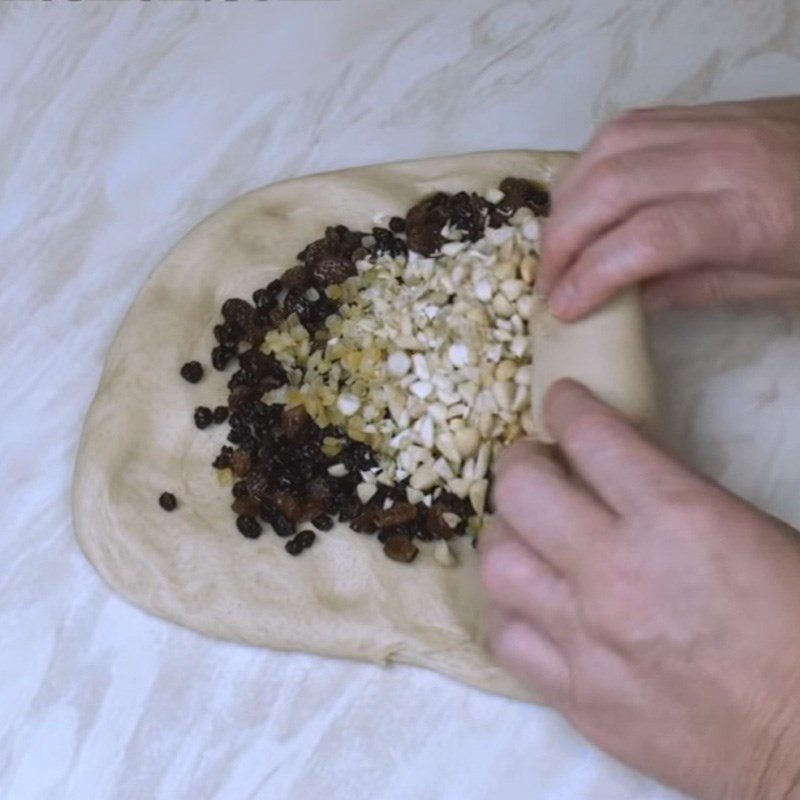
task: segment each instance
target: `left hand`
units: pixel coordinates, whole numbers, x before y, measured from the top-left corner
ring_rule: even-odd
[[[571,470],[565,470],[528,441],[512,446],[499,463],[495,491],[496,519],[480,541],[482,585],[488,597],[486,643],[495,660],[521,678],[601,748],[637,768],[700,798],[747,800],[800,799],[800,541],[789,528],[685,469],[642,437],[630,425],[576,383],[564,381],[549,391],[545,410],[546,422]]]

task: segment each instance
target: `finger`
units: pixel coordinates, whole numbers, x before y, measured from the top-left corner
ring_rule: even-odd
[[[641,296],[647,310],[654,311],[672,307],[699,308],[723,304],[768,302],[780,306],[795,307],[800,300],[800,278],[718,269],[666,276],[654,279],[644,284]]]
[[[572,597],[568,585],[560,575],[528,546],[501,520],[495,519],[481,538],[480,567],[480,581],[485,594],[496,605],[504,610],[512,613],[544,630],[555,640],[565,631],[572,616]]]
[[[531,442],[522,441],[508,448],[498,462],[493,493],[497,515],[551,565],[563,573],[571,572],[590,547],[593,539],[609,527],[613,519],[611,514],[585,490],[575,485],[553,461],[542,454],[540,449]]]
[[[577,473],[600,498],[619,514],[627,514],[652,508],[652,501],[666,492],[670,493],[685,489],[694,479],[688,471],[647,440],[616,412],[597,399],[583,386],[573,381],[563,380],[551,387],[546,397],[544,410],[547,427]]]
[[[542,263],[551,266],[565,265],[567,272],[575,258],[600,234],[619,223],[642,207],[680,195],[698,193],[718,188],[720,181],[719,162],[703,153],[703,158],[697,158],[689,147],[671,145],[624,152],[595,162],[582,176],[582,180],[560,195],[546,224],[542,245]]]
[[[500,610],[488,608],[484,616],[484,645],[493,660],[535,691],[544,703],[555,706],[562,704],[569,695],[569,669],[565,658],[558,646],[544,633],[516,617]]]
[[[725,212],[725,192],[716,192],[710,195],[681,197],[642,208],[626,220],[602,235],[584,250],[555,288],[550,297],[549,307],[553,313],[565,320],[576,319],[609,299],[625,287],[643,280],[674,272],[708,268],[718,264],[733,267],[740,263],[747,263],[751,256],[745,246],[745,232],[732,215]]]

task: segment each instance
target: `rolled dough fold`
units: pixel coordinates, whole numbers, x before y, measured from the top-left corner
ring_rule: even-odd
[[[532,402],[535,435],[541,441],[551,444],[553,440],[545,426],[543,407],[545,395],[552,384],[563,378],[571,378],[583,384],[601,399],[621,412],[637,425],[646,426],[654,421],[656,408],[653,376],[646,345],[643,316],[637,290],[631,289],[620,295],[595,312],[575,322],[565,324],[550,313],[545,300],[536,296],[531,324],[534,357]]]

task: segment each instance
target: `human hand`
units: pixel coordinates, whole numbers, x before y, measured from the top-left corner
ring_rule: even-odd
[[[796,302],[800,297],[800,97],[745,102],[635,110],[602,127],[572,168],[552,190],[552,214],[544,226],[539,289],[550,298],[551,311],[565,320],[577,319],[628,285],[644,281],[644,301],[653,308],[676,304],[698,306],[721,302],[776,300]]]
[[[481,582],[487,596],[486,645],[494,659],[536,690],[544,701],[563,713],[580,732],[618,759],[698,797],[716,800],[783,800],[800,798],[800,541],[791,529],[685,469],[646,440],[626,422],[575,382],[562,381],[551,389],[545,406],[546,421],[569,468],[563,468],[529,441],[512,445],[499,462],[494,495],[497,516],[480,540]]]

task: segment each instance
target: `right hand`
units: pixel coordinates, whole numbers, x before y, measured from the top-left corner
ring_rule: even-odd
[[[628,285],[644,281],[644,302],[652,307],[766,300],[797,301],[800,297],[800,97],[718,104],[690,108],[672,107],[632,111],[602,128],[553,192],[553,212],[545,225],[539,288],[550,298],[551,311],[565,320],[575,319],[597,307]]]

